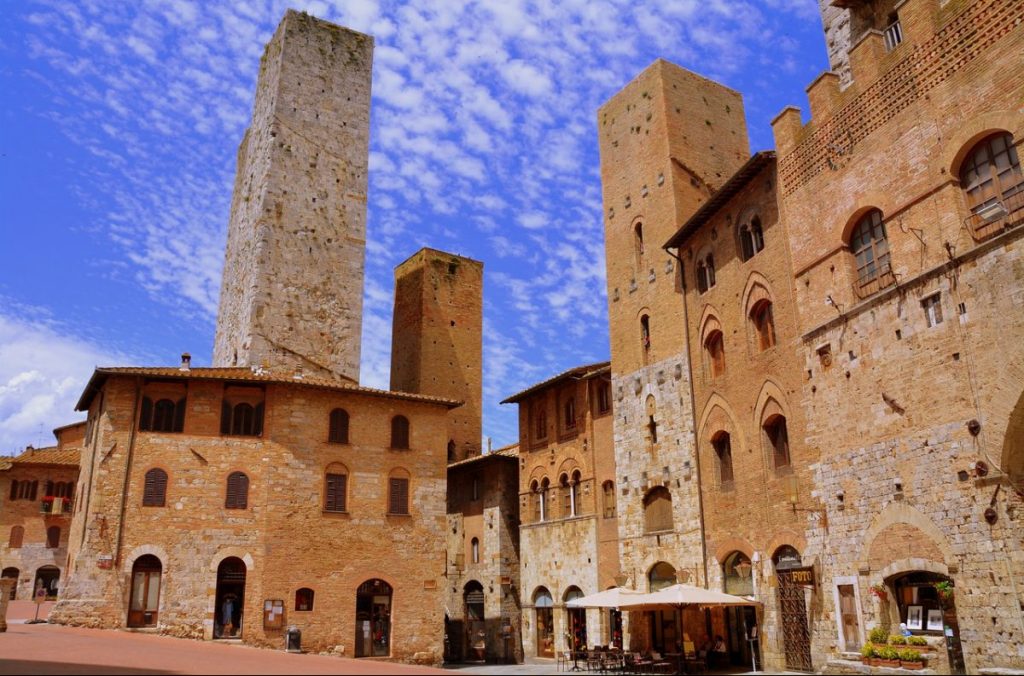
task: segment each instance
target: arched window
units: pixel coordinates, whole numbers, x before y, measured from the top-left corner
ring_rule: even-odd
[[[249,480],[246,474],[242,472],[233,472],[228,477],[226,491],[225,508],[230,509],[247,509],[247,497],[249,485]]]
[[[537,651],[538,656],[549,657],[554,657],[554,633],[553,610],[553,597],[545,587],[538,587],[533,596],[535,611],[535,616]]]
[[[763,351],[775,345],[776,339],[772,307],[772,303],[767,300],[761,300],[754,305],[750,312],[750,317],[755,329],[759,351]]]
[[[643,228],[643,224],[638,222],[634,228],[634,239],[636,263],[639,271],[642,266],[644,251]]]
[[[563,401],[562,407],[563,419],[563,431],[569,432],[576,429],[576,423],[575,400],[574,396],[568,396]]]
[[[747,261],[764,248],[764,242],[762,226],[759,217],[755,216],[747,223],[742,224],[739,231],[742,260]]]
[[[474,537],[471,541],[471,559],[473,563],[480,563],[480,543],[478,538]]]
[[[38,480],[31,481],[25,480],[19,481],[15,480],[11,482],[11,489],[10,500],[36,500],[38,487]]]
[[[295,594],[295,611],[312,611],[314,608],[314,591],[309,588],[299,588]]]
[[[47,529],[47,536],[46,547],[50,549],[56,549],[60,547],[61,528],[58,526],[52,526]]]
[[[186,399],[182,398],[176,402],[170,399],[165,398],[157,400],[155,405],[149,397],[143,397],[141,404],[139,427],[140,431],[149,431],[169,433],[183,432]]]
[[[222,405],[222,418],[221,433],[226,434],[244,436],[261,436],[263,430],[264,404],[261,402],[255,405],[247,402],[243,402],[233,405],[225,399]]]
[[[539,441],[547,438],[548,430],[547,432],[546,401],[542,399],[535,402],[531,408],[533,415],[534,429],[535,439]]]
[[[580,477],[579,471],[574,471],[571,476],[567,474],[562,474],[560,478],[561,489],[563,498],[563,506],[562,517],[575,517],[578,513],[578,488]]]
[[[528,498],[531,517],[531,522],[535,523],[541,521],[541,510],[540,487],[537,480],[533,480],[530,485],[530,494]]]
[[[649,491],[643,499],[645,526],[645,532],[649,533],[672,530],[673,526],[671,493],[665,486],[657,486]]]
[[[345,444],[349,443],[349,416],[346,410],[337,407],[330,412],[329,421],[329,434],[328,441],[332,443],[338,443]]]
[[[722,331],[718,330],[713,330],[706,338],[704,344],[705,350],[707,354],[710,376],[714,378],[724,374],[725,368],[724,343],[724,337]]]
[[[721,431],[714,435],[712,439],[712,445],[715,451],[717,458],[718,476],[720,485],[732,484],[733,480],[733,470],[730,435],[727,432]]]
[[[744,553],[737,551],[731,554],[724,560],[723,567],[724,591],[728,594],[743,596],[753,595],[752,565],[750,560]]]
[[[603,514],[604,518],[612,518],[616,516],[616,498],[613,481],[609,480],[602,483],[603,509]]]
[[[889,246],[881,211],[874,209],[864,215],[855,226],[850,237],[849,247],[854,257],[858,287],[863,290],[869,283],[891,274]]]
[[[640,319],[641,341],[642,350],[645,361],[651,345],[651,341],[650,320],[649,315],[643,314]]]
[[[549,486],[550,488],[550,483],[547,477],[546,477],[541,480],[538,493],[539,519],[540,523],[547,519],[546,508]]]
[[[790,457],[786,419],[781,415],[773,415],[764,422],[763,429],[772,452],[773,468],[778,469],[790,466],[791,461]]]
[[[147,471],[144,477],[143,498],[142,502],[143,506],[157,506],[161,507],[165,506],[166,492],[168,477],[167,473],[163,470],[159,468],[154,468]]]
[[[1006,132],[1000,132],[984,139],[971,149],[960,170],[959,179],[969,208],[973,214],[981,214],[998,202],[1002,203],[1006,211],[1024,208],[1021,193],[1024,193],[1024,177],[1012,136]]]
[[[21,548],[23,544],[24,534],[24,527],[17,525],[11,528],[8,547],[11,549]]]
[[[656,592],[673,585],[677,583],[677,576],[675,568],[670,564],[662,561],[655,564],[648,573],[648,578],[649,592]]]
[[[401,476],[391,476],[389,480],[388,513],[396,515],[406,515],[410,514],[409,488],[409,478]]]
[[[409,421],[405,416],[397,415],[392,418],[391,423],[391,438],[390,447],[393,449],[409,449]]]
[[[698,291],[702,294],[715,286],[715,266],[712,253],[710,252],[698,259],[696,270],[696,279]]]
[[[330,512],[343,513],[347,511],[347,469],[339,463],[332,463],[326,468],[325,475],[324,502],[324,512]]]

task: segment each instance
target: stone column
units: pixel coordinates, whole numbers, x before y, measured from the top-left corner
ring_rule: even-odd
[[[6,618],[6,614],[12,590],[17,581],[15,578],[0,578],[0,632],[6,632],[7,628]]]

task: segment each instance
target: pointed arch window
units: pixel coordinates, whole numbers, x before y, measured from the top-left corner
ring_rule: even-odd
[[[749,221],[741,225],[739,233],[742,259],[746,261],[750,259],[764,248],[764,239],[762,226],[759,217],[755,216]]]
[[[791,462],[786,419],[783,415],[773,415],[764,422],[763,429],[771,451],[774,469],[782,469],[790,466]]]
[[[716,329],[710,332],[705,341],[704,346],[707,354],[710,376],[714,378],[724,374],[725,370],[724,341],[724,336],[721,330]]]
[[[650,319],[649,315],[645,314],[641,316],[640,321],[641,344],[645,362],[651,346],[651,336]]]
[[[698,291],[702,294],[714,287],[716,282],[715,275],[715,265],[712,252],[710,252],[698,259],[696,270],[696,279]]]
[[[642,222],[638,222],[634,228],[634,242],[636,263],[639,270],[642,266],[643,262],[644,249],[643,226]]]
[[[758,351],[763,351],[768,349],[776,344],[776,335],[774,323],[772,303],[767,299],[757,302],[750,311],[750,318],[753,324],[757,338]]]

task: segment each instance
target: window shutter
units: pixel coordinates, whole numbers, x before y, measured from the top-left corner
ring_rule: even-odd
[[[21,548],[23,543],[24,529],[22,526],[14,526],[11,530],[9,544],[9,548]]]
[[[47,529],[47,548],[55,549],[59,547],[61,529],[57,526],[54,526]]]
[[[329,441],[335,443],[348,443],[349,417],[347,412],[343,409],[338,408],[331,411],[330,418]]]
[[[236,472],[228,476],[225,507],[231,509],[247,509],[247,504],[248,478],[244,473]]]
[[[224,400],[222,403],[222,410],[221,433],[223,435],[227,435],[231,433],[231,426],[232,408],[228,401]]]
[[[342,474],[326,474],[326,483],[325,511],[342,512],[346,511],[346,498],[347,476]]]
[[[152,429],[152,424],[153,402],[147,397],[143,397],[141,408],[139,425],[139,429],[143,431],[148,431]]]
[[[185,415],[186,399],[182,398],[176,403],[173,430],[175,432],[183,432]]]
[[[143,502],[143,506],[164,506],[166,499],[167,474],[163,470],[155,468],[148,471],[145,476]]]
[[[16,480],[12,480],[11,483],[10,498],[8,498],[12,501],[18,499],[18,494],[19,482]]]
[[[409,501],[408,496],[409,480],[404,478],[390,478],[389,514],[409,514]]]

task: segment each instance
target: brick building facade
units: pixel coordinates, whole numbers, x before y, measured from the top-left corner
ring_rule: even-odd
[[[36,449],[30,447],[17,457],[0,459],[0,538],[0,577],[16,579],[12,594],[15,599],[30,600],[38,589],[43,588],[48,598],[56,598],[62,587],[66,570],[71,514],[74,509],[78,479],[79,454],[84,432],[84,422],[55,428],[56,446]]]

